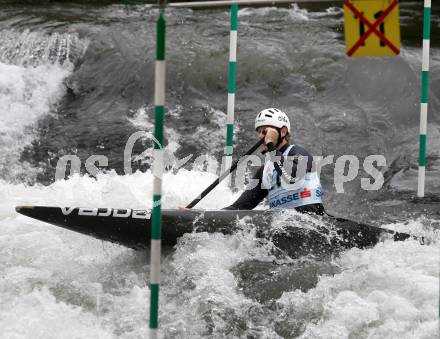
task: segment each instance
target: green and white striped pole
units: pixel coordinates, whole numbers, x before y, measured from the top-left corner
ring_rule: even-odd
[[[420,125],[419,148],[419,161],[418,184],[418,197],[424,197],[425,193],[425,175],[426,153],[427,125],[429,90],[429,68],[430,46],[430,32],[431,10],[431,0],[425,0],[424,5],[423,43],[422,70],[422,89],[421,102]]]
[[[238,4],[235,3],[231,5],[230,35],[229,64],[229,76],[228,91],[227,114],[227,125],[226,142],[226,146],[224,150],[225,160],[224,169],[228,168],[232,165],[233,145],[234,124],[235,98],[236,76],[236,64],[237,46]]]
[[[162,147],[163,141],[163,128],[165,96],[165,27],[166,25],[164,15],[165,2],[161,2],[161,7],[159,17],[157,21],[156,55],[155,72],[155,94],[154,98],[155,104],[155,122],[154,137],[155,135],[153,173],[154,177],[153,188],[153,203],[152,216],[150,270],[150,320],[149,324],[150,330],[150,339],[154,339],[158,337],[159,292],[160,280],[161,239],[161,203],[162,185],[163,163],[163,151]]]

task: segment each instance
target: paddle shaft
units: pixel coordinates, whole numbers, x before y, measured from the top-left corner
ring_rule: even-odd
[[[238,160],[235,160],[230,168],[224,172],[209,186],[195,199],[189,204],[185,207],[187,208],[191,208],[193,207],[199,202],[208,194],[224,179],[237,168],[240,159],[236,159]],[[244,156],[250,155],[256,150],[257,150],[264,141],[264,139],[260,139],[255,145],[244,154]]]

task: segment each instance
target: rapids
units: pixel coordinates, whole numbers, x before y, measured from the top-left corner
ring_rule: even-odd
[[[258,241],[250,228],[232,235],[198,233],[184,235],[174,249],[164,251],[160,303],[161,337],[172,338],[435,338],[438,334],[438,317],[440,198],[440,11],[433,7],[426,199],[416,199],[419,115],[422,3],[401,3],[402,51],[397,58],[350,59],[345,56],[341,3],[245,8],[239,10],[235,154],[243,153],[254,141],[253,121],[256,111],[274,105],[288,112],[293,125],[293,140],[319,156],[353,154],[362,159],[374,153],[386,156],[385,185],[380,191],[365,191],[360,188],[360,177],[344,186],[344,195],[335,190],[332,165],[320,173],[328,211],[349,218],[423,236],[430,241],[424,246],[412,240],[401,242],[385,241],[370,249],[351,249],[322,262],[311,257],[291,258],[278,252],[270,241]],[[129,136],[136,131],[152,129],[156,11],[143,6],[58,4],[0,5],[0,102],[2,107],[0,123],[0,329],[2,338],[146,338],[148,329],[149,281],[149,255],[47,225],[16,214],[15,205],[44,205],[143,208],[151,206],[152,185],[151,162],[151,140],[145,138],[134,145],[133,174],[124,174],[123,151]],[[229,12],[225,9],[207,10],[167,9],[167,110],[165,122],[166,149],[180,160],[190,154],[220,160],[225,141],[229,31]],[[180,167],[173,163],[164,177],[164,208],[177,208],[186,204],[215,179],[216,167],[189,162]],[[224,182],[197,206],[206,209],[223,208],[239,196],[241,188],[231,190]],[[77,155],[83,164],[80,171],[63,180],[55,180],[57,160],[65,154]],[[106,156],[109,164],[93,178],[86,174],[84,163],[93,154]]]

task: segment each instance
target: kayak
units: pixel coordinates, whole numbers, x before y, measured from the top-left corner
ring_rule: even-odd
[[[241,231],[251,230],[255,232],[255,237],[271,241],[279,249],[286,252],[291,256],[297,256],[309,254],[325,254],[332,253],[337,249],[344,249],[354,247],[364,248],[373,246],[383,239],[388,238],[398,241],[408,239],[410,235],[359,223],[344,219],[327,216],[314,216],[301,214],[291,210],[192,210],[163,209],[162,214],[162,245],[167,246],[173,246],[177,243],[178,239],[188,233],[201,232],[231,234]],[[151,210],[100,208],[55,207],[37,206],[17,206],[16,211],[21,214],[47,223],[102,240],[111,242],[135,249],[144,249],[150,246]]]

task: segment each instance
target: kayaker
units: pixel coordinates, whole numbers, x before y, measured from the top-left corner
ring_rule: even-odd
[[[325,211],[322,202],[322,191],[320,181],[316,171],[312,172],[313,158],[311,154],[301,146],[289,144],[289,140],[291,129],[289,118],[284,112],[276,108],[268,108],[258,114],[255,121],[255,128],[260,139],[264,138],[264,143],[271,157],[266,157],[265,164],[258,169],[253,178],[258,180],[258,185],[250,189],[246,189],[238,199],[231,205],[223,209],[230,210],[247,210],[255,208],[267,196],[270,208],[294,209],[300,212],[324,215]],[[306,161],[303,172],[301,177],[301,167],[298,161]],[[290,174],[285,170],[291,168]]]

